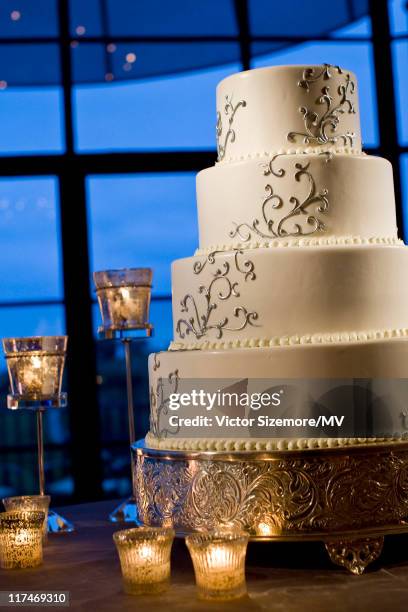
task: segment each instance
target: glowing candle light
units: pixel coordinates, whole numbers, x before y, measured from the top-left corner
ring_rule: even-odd
[[[152,272],[149,268],[137,268],[133,269],[113,270],[93,273],[103,324],[103,330],[116,330],[143,329],[148,326],[151,290]]]
[[[246,595],[245,570],[245,557],[249,535],[240,530],[226,529],[209,532],[196,533],[187,536],[186,541],[193,562],[199,599],[234,599]]]
[[[262,536],[270,536],[274,534],[278,533],[279,530],[271,524],[267,522],[261,522],[257,525],[256,534]]]
[[[119,556],[123,578],[124,590],[130,594],[147,594],[160,593],[168,587],[170,580],[170,558],[171,548],[174,537],[174,530],[167,528],[155,528],[141,527],[115,532],[113,537]]]
[[[15,496],[3,498],[3,503],[6,511],[39,511],[44,513],[44,518],[42,532],[43,542],[46,542],[47,538],[47,520],[50,501],[50,495],[26,495],[24,496]]]
[[[34,567],[41,564],[43,559],[42,546],[42,533],[45,516],[44,512],[32,511],[12,511],[0,513],[0,566],[5,569],[25,568]]]
[[[8,368],[12,393],[14,397],[29,400],[37,400],[56,396],[60,393],[66,350],[67,336],[45,337],[11,338],[3,340],[3,344]]]

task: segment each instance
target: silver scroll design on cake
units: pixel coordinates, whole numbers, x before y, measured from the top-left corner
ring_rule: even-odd
[[[234,250],[233,265],[226,259],[220,263],[216,257],[223,252],[215,251],[209,254],[204,260],[195,262],[193,268],[194,275],[200,274],[206,266],[215,266],[218,262],[220,265],[210,272],[212,278],[207,285],[199,285],[198,292],[205,299],[199,301],[191,294],[187,294],[181,301],[181,312],[186,313],[186,318],[179,318],[176,327],[176,331],[182,339],[191,333],[198,339],[207,335],[210,330],[216,330],[216,336],[219,340],[225,331],[240,331],[249,325],[256,326],[255,322],[258,318],[258,312],[250,311],[242,304],[234,308],[233,315],[240,323],[236,326],[229,326],[230,321],[229,317],[224,317],[218,321],[213,321],[213,316],[218,306],[218,302],[240,297],[239,288],[239,282],[231,280],[230,275],[233,270],[244,277],[244,281],[252,281],[256,278],[253,262],[240,258],[245,254],[240,250]]]
[[[150,391],[150,431],[157,439],[165,438],[169,435],[176,435],[178,432],[180,427],[178,426],[171,429],[167,427],[161,427],[161,417],[167,415],[169,410],[170,394],[178,392],[179,382],[179,372],[177,368],[175,371],[170,373],[165,380],[161,377],[157,378],[156,389],[151,384]]]
[[[303,144],[335,144],[340,141],[345,145],[353,146],[356,134],[352,132],[337,134],[341,116],[345,113],[355,114],[354,104],[351,98],[355,91],[355,83],[351,79],[350,74],[345,72],[338,66],[333,66],[329,64],[324,64],[321,71],[317,73],[315,68],[308,68],[303,71],[302,79],[298,82],[298,86],[304,89],[306,93],[310,93],[310,85],[322,81],[326,81],[331,79],[334,71],[343,76],[345,81],[337,87],[335,98],[332,94],[329,85],[322,86],[319,97],[314,101],[316,105],[323,106],[324,110],[321,115],[313,109],[302,106],[298,110],[303,116],[305,132],[292,131],[287,134],[288,141],[295,143],[301,137]]]
[[[217,111],[216,134],[217,150],[218,156],[217,160],[222,161],[225,156],[228,143],[232,143],[235,141],[236,135],[233,125],[235,115],[240,108],[245,108],[247,104],[245,100],[240,100],[234,105],[231,97],[226,94],[225,101],[224,110],[228,123],[228,128],[225,134],[223,142],[220,141],[223,134],[223,130],[222,115],[220,111]]]
[[[154,372],[157,371],[160,367],[161,363],[157,355],[157,353],[154,353],[153,356],[153,365],[152,367]]]
[[[254,218],[251,223],[234,223],[234,228],[228,233],[231,238],[238,236],[243,242],[249,241],[253,234],[266,239],[294,236],[305,236],[324,231],[326,227],[319,214],[327,213],[329,207],[328,190],[318,188],[310,169],[311,160],[303,163],[295,161],[294,168],[294,178],[297,183],[306,183],[308,189],[303,197],[298,197],[294,195],[289,198],[290,210],[281,216],[274,213],[284,207],[284,200],[274,189],[270,182],[265,187],[265,195],[261,207],[261,218]],[[278,169],[274,168],[274,161],[282,154],[277,154],[268,163],[262,165],[265,176],[274,176],[280,179],[286,175],[286,171],[282,167]],[[326,158],[326,162],[330,161],[332,155],[328,152],[323,152]],[[298,223],[304,218],[304,223]],[[309,210],[313,207],[313,212]]]

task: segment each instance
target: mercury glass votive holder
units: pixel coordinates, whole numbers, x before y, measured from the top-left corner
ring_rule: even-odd
[[[170,559],[171,549],[175,533],[172,528],[152,527],[139,527],[114,532],[113,537],[119,556],[121,566],[124,589],[127,594],[159,594],[168,588],[170,581]]]
[[[47,523],[50,500],[50,495],[26,495],[24,496],[15,496],[3,498],[3,504],[6,511],[37,511],[44,512],[44,518],[42,531],[43,543],[47,542],[48,528],[48,523]]]
[[[39,400],[53,398],[60,394],[67,346],[67,336],[46,336],[42,337],[12,338],[3,339],[3,346],[7,362],[12,396],[24,400]]]
[[[102,328],[106,330],[121,330],[144,329],[149,326],[149,316],[152,279],[152,270],[148,268],[135,268],[133,269],[124,269],[103,271],[94,273],[94,281],[103,324]]]
[[[236,529],[224,529],[211,531],[194,533],[186,537],[186,543],[192,559],[195,573],[198,597],[207,600],[226,600],[240,598],[246,594],[245,567],[245,559],[249,536],[246,532]]]
[[[36,511],[27,511],[11,511],[0,513],[0,566],[4,569],[26,568],[38,566],[42,563],[43,557],[42,539],[43,527],[45,516],[44,512]]]

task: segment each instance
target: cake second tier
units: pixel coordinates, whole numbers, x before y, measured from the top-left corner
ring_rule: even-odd
[[[200,240],[199,245],[201,251],[224,250],[238,247],[299,245],[317,244],[329,241],[344,242],[346,238],[361,239],[374,243],[398,242],[392,169],[391,164],[385,159],[363,155],[322,154],[277,155],[227,164],[218,164],[199,173],[197,179],[197,192]]]
[[[179,260],[172,265],[174,343],[171,348],[218,348],[340,342],[406,335],[408,326],[408,285],[403,281],[408,267],[408,250],[405,246],[350,246],[267,249],[262,248],[213,253]]]

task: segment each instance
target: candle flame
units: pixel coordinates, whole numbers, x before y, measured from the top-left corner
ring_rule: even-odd
[[[146,560],[151,559],[153,555],[153,551],[152,547],[146,544],[143,545],[139,547],[139,555],[141,559]]]
[[[29,537],[29,533],[25,530],[21,530],[15,535],[15,539],[14,541],[16,545],[25,545],[28,543]]]
[[[215,568],[224,568],[228,566],[228,560],[229,556],[228,552],[229,552],[227,548],[220,545],[214,545],[211,550],[211,565]]]
[[[257,531],[260,535],[267,536],[273,534],[273,530],[272,526],[267,523],[263,522],[262,522],[258,524]]]
[[[33,356],[31,359],[31,364],[33,368],[37,369],[42,367],[42,363],[40,358],[37,356]]]

